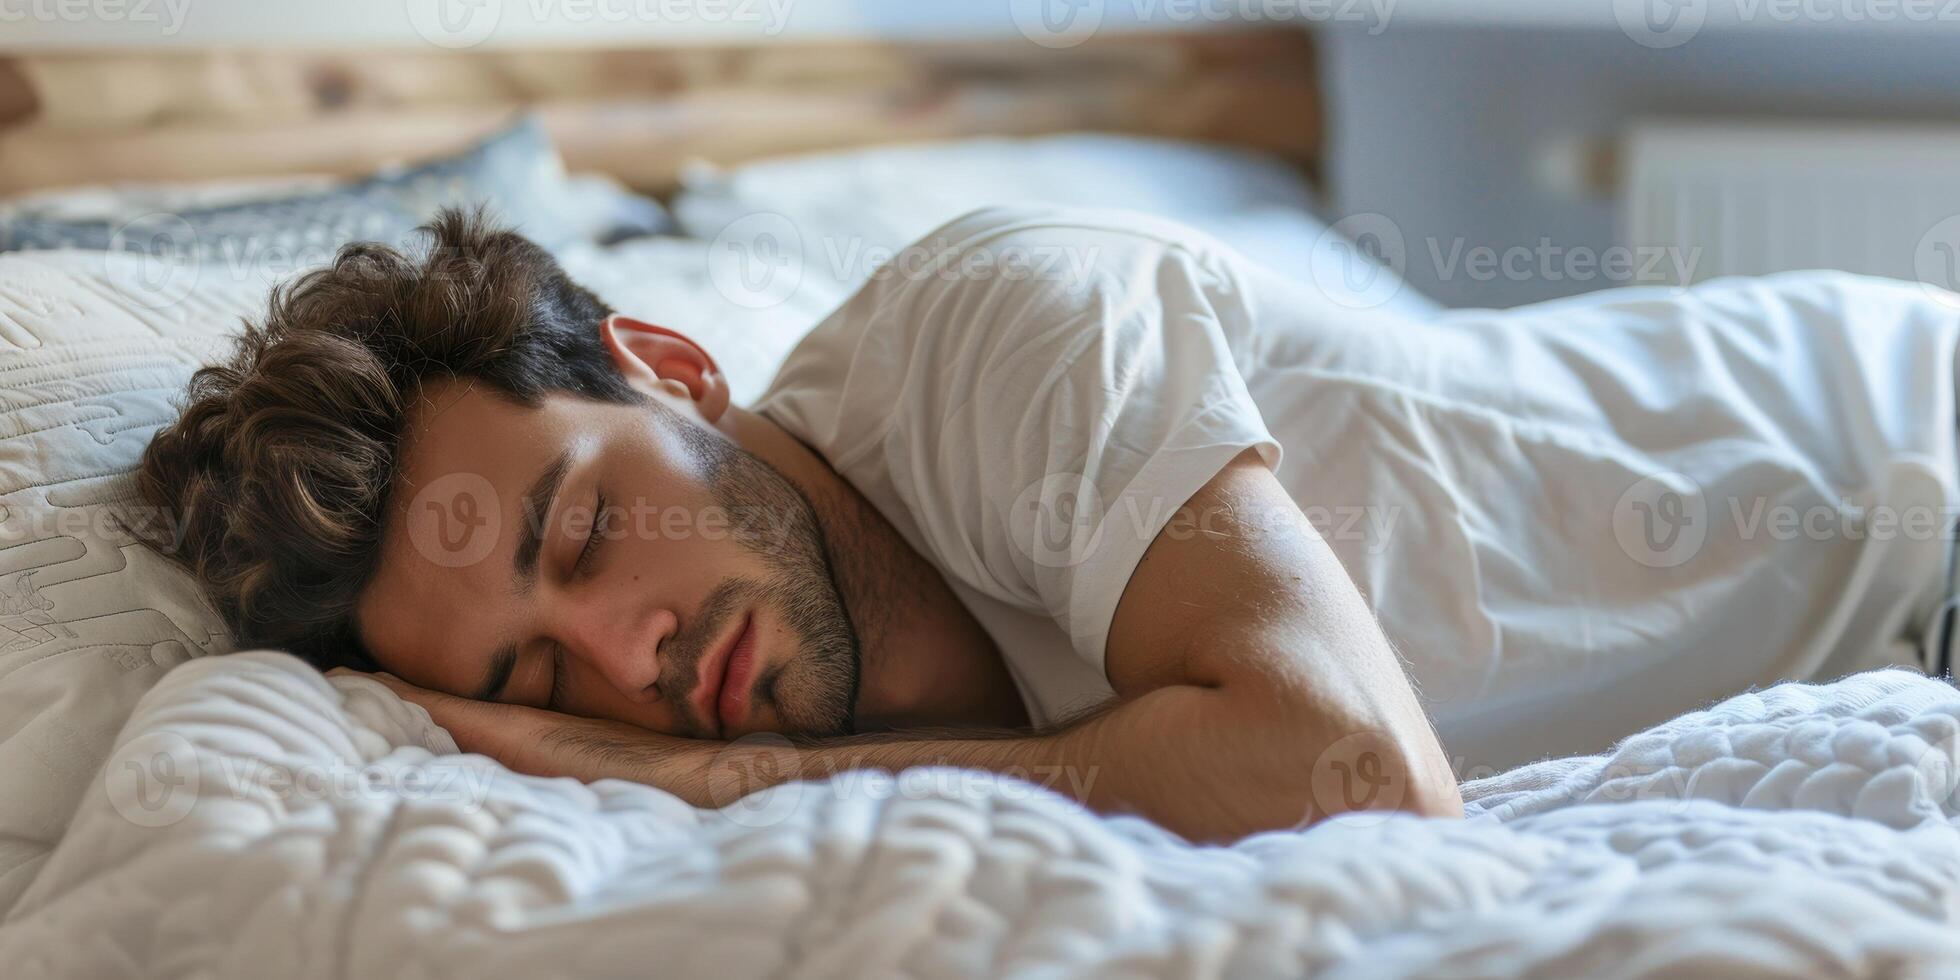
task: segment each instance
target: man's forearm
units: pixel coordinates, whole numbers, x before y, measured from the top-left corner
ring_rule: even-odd
[[[1299,826],[1352,809],[1403,809],[1418,812],[1445,812],[1455,793],[1437,786],[1450,775],[1436,772],[1407,734],[1312,725],[1278,701],[1262,704],[1218,688],[1172,685],[1111,705],[1058,730],[1028,734],[929,737],[913,733],[848,737],[785,748],[781,742],[739,742],[682,760],[671,754],[649,753],[633,778],[669,789],[701,806],[723,805],[766,784],[865,769],[890,771],[933,765],[985,770],[1030,781],[1075,798],[1101,813],[1138,813],[1193,840],[1226,841],[1257,831]]]
[[[1214,684],[1171,684],[1117,700],[1059,729],[1037,732],[904,732],[797,743],[772,735],[723,743],[675,737],[615,722],[576,718],[532,708],[481,702],[414,688],[384,674],[376,678],[420,705],[468,751],[489,755],[514,770],[532,775],[630,779],[671,792],[696,805],[715,808],[777,783],[867,769],[897,772],[922,765],[984,770],[1025,780],[1069,796],[1103,813],[1137,813],[1197,841],[1228,841],[1262,830],[1301,826],[1344,811],[1398,809],[1433,815],[1461,814],[1454,781],[1420,712],[1387,710],[1365,698],[1314,699],[1313,689],[1278,671]]]

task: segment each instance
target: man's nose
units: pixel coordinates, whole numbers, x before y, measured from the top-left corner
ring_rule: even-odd
[[[624,607],[618,602],[575,602],[566,604],[561,632],[570,653],[591,672],[600,676],[628,700],[642,703],[657,700],[660,696],[658,686],[662,679],[659,647],[677,629],[678,616],[666,607]]]

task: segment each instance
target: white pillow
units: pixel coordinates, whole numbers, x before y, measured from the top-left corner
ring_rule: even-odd
[[[230,637],[192,578],[121,531],[116,518],[139,518],[129,475],[154,432],[174,419],[191,372],[226,349],[242,318],[263,316],[270,286],[294,270],[269,266],[182,265],[130,253],[36,251],[0,254],[0,920],[19,896],[57,842],[133,705],[170,667],[192,657],[230,650]],[[778,303],[744,306],[725,296],[708,266],[710,242],[650,237],[608,248],[575,245],[564,258],[571,273],[619,308],[685,329],[709,346],[744,400],[760,392],[791,345],[839,300],[846,287],[815,277]]]
[[[1313,278],[1335,306],[1379,308],[1414,316],[1428,316],[1440,309],[1383,266],[1363,296],[1344,295],[1347,283],[1324,269],[1340,266],[1341,255],[1361,254],[1315,215],[1316,193],[1295,169],[1274,158],[1239,150],[1185,142],[1100,134],[1079,133],[1026,139],[995,138],[894,145],[775,158],[724,170],[699,165],[683,175],[683,189],[671,206],[685,232],[703,240],[753,235],[770,224],[799,251],[806,274],[857,283],[873,270],[879,252],[908,245],[946,222],[978,207],[1006,204],[1045,204],[1134,210],[1186,223],[1223,241],[1250,258],[1293,278]]]
[[[0,255],[0,916],[12,905],[64,831],[73,809],[135,701],[170,667],[188,658],[229,648],[226,632],[190,576],[132,540],[115,521],[134,494],[128,475],[155,430],[176,416],[174,404],[195,366],[207,358],[241,315],[262,311],[268,282],[263,276],[165,266],[138,255],[49,251]]]
[[[881,146],[764,159],[727,170],[698,165],[683,174],[683,190],[673,203],[676,215],[690,235],[712,237],[729,219],[751,210],[768,209],[825,219],[814,223],[830,229],[852,229],[882,240],[908,242],[959,214],[984,206],[1012,202],[1036,202],[1139,210],[1182,220],[1266,205],[1312,209],[1314,192],[1296,171],[1276,159],[1200,144],[1112,135],[1083,133],[1023,139],[989,138]]]

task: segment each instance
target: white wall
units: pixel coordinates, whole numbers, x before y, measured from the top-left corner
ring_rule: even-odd
[[[1632,116],[1773,116],[1946,121],[1960,127],[1960,37],[1940,29],[1923,33],[1800,31],[1704,32],[1674,49],[1644,48],[1616,30],[1456,28],[1396,19],[1386,31],[1334,30],[1323,33],[1331,117],[1329,172],[1332,216],[1373,212],[1388,216],[1404,236],[1411,284],[1450,306],[1504,306],[1598,288],[1607,282],[1552,282],[1541,277],[1473,279],[1461,265],[1447,272],[1432,254],[1450,255],[1451,245],[1535,248],[1546,238],[1555,248],[1604,250],[1616,244],[1614,210],[1606,200],[1573,199],[1534,174],[1548,148],[1590,136],[1609,135]]]

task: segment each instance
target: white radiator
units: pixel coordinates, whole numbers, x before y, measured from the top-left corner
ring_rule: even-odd
[[[1924,281],[1950,289],[1960,287],[1960,128],[1695,122],[1639,124],[1629,128],[1621,144],[1619,162],[1622,240],[1631,248],[1672,250],[1689,260],[1691,282],[1726,275],[1826,268]],[[1683,267],[1660,262],[1662,270]]]

